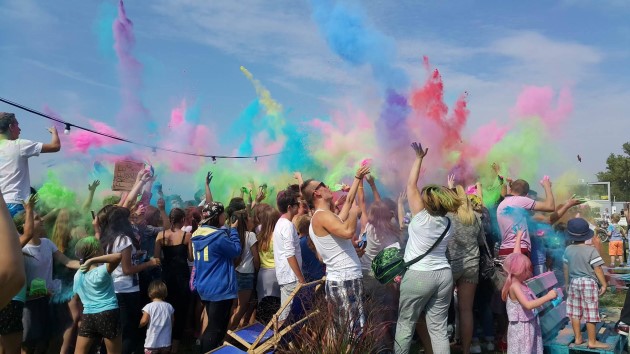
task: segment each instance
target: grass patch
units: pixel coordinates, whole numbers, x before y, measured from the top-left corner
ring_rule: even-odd
[[[608,291],[605,294],[599,298],[599,303],[600,307],[616,307],[620,308],[623,307],[627,291],[628,290],[624,290],[618,289],[616,292]]]

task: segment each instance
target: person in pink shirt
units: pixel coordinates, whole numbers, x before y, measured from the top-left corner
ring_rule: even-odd
[[[521,252],[529,257],[531,250],[531,242],[528,230],[527,220],[531,217],[531,211],[553,212],[555,209],[555,203],[551,187],[551,181],[545,177],[541,183],[545,193],[545,201],[535,201],[527,196],[530,190],[528,182],[521,179],[513,181],[510,186],[511,190],[511,194],[506,196],[504,200],[500,203],[497,209],[497,221],[502,239],[499,254],[501,258],[513,253],[516,239],[516,230],[523,230],[523,236],[521,242]]]

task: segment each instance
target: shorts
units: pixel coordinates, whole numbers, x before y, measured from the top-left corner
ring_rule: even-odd
[[[337,330],[341,329],[356,333],[361,332],[365,324],[365,317],[363,305],[363,281],[361,277],[357,279],[339,281],[325,280],[325,288],[326,298],[333,313],[333,322]]]
[[[112,310],[104,311],[99,313],[91,314],[83,314],[81,323],[79,327],[78,335],[82,337],[91,338],[99,338],[101,337],[109,339],[113,339],[117,337],[121,334],[120,319],[120,309],[114,309]]]
[[[6,205],[10,212],[12,218],[14,217],[21,212],[22,212],[25,210],[23,204],[21,203],[7,203]]]
[[[583,277],[572,279],[569,286],[566,304],[566,313],[569,318],[577,318],[587,322],[593,323],[600,322],[598,304],[599,290],[597,282],[590,278]]]
[[[23,342],[28,343],[47,341],[51,336],[52,325],[53,321],[52,310],[48,296],[26,301],[24,305],[23,318],[22,316],[23,328]]]
[[[610,241],[609,244],[609,256],[623,256],[623,241]]]
[[[477,284],[479,281],[479,266],[478,264],[474,266],[468,266],[461,270],[453,271],[452,274],[454,284],[460,280],[468,283]]]
[[[24,307],[24,303],[16,300],[11,300],[10,303],[0,310],[0,335],[7,335],[15,333],[23,332],[23,325],[22,320]]]
[[[144,348],[144,354],[167,354],[171,352],[171,347],[169,346],[170,347],[154,348]]]
[[[255,273],[244,273],[236,272],[237,278],[238,291],[249,290],[253,290],[254,288]]]

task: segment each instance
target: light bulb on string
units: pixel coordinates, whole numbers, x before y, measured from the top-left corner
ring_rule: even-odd
[[[69,135],[71,128],[71,124],[67,123],[65,125],[64,133],[65,135]]]
[[[216,156],[212,156],[213,165],[214,164],[218,163],[217,162],[217,160]]]

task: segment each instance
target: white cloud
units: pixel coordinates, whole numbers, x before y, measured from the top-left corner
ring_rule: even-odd
[[[534,31],[524,31],[510,34],[491,43],[486,49],[486,54],[501,56],[511,59],[513,63],[507,65],[507,74],[521,78],[526,77],[534,81],[544,81],[557,84],[564,81],[579,81],[590,76],[595,66],[603,61],[604,57],[602,52],[593,47],[573,42],[566,42],[554,40]]]

